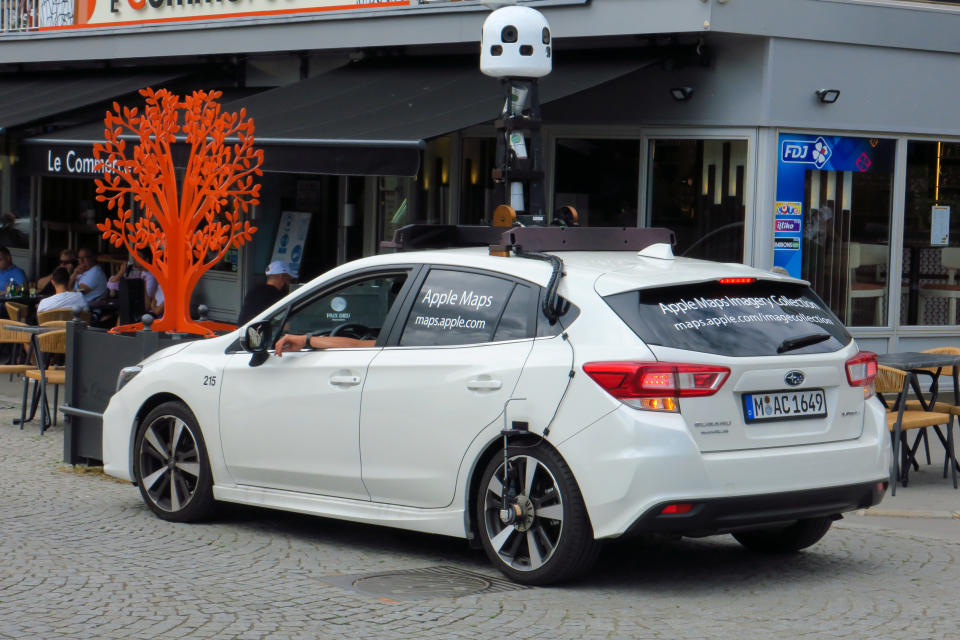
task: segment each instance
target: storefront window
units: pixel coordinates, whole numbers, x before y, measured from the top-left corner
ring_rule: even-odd
[[[911,325],[957,325],[957,300],[960,296],[960,222],[957,215],[960,210],[960,142],[910,141],[907,147],[907,158],[904,226],[904,282],[906,302],[900,313],[900,323]]]
[[[745,214],[744,189],[747,153],[747,140],[657,139],[650,143],[649,198],[649,226],[670,228],[677,233],[676,255],[733,262],[742,262]]]
[[[593,139],[558,139],[556,145],[554,196],[553,210],[563,206],[572,206],[578,210],[581,226],[638,226],[637,208],[639,169],[639,140]]]
[[[451,142],[449,136],[430,140],[423,152],[420,172],[416,178],[393,177],[379,177],[377,183],[377,211],[381,240],[392,240],[395,229],[408,224],[445,224],[451,222],[449,199],[449,186],[451,155]]]
[[[484,224],[490,217],[495,206],[492,200],[493,188],[491,173],[495,165],[495,157],[496,143],[494,138],[475,138],[467,137],[462,140],[461,196],[460,216],[459,220],[460,224]]]
[[[804,278],[846,324],[854,326],[886,326],[889,300],[890,221],[894,141],[890,140],[802,134],[780,134],[774,229],[774,264],[794,276]]]
[[[415,220],[416,198],[416,181],[412,178],[387,176],[377,178],[377,213],[380,231],[380,240],[392,240],[397,228],[411,223]]]

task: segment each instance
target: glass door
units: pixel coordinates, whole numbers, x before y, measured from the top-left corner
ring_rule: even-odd
[[[746,206],[749,200],[750,162],[750,140],[737,138],[657,137],[649,140],[647,163],[646,221],[649,226],[670,228],[677,234],[676,255],[729,262],[744,262]]]

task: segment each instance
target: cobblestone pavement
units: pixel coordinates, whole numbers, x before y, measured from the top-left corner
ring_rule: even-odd
[[[810,551],[789,557],[764,557],[747,553],[728,536],[708,539],[608,545],[592,575],[572,585],[407,601],[378,597],[332,583],[330,577],[421,567],[451,566],[496,577],[483,555],[458,540],[234,506],[210,524],[179,525],[163,522],[147,511],[134,487],[95,473],[80,473],[60,464],[63,427],[55,427],[41,437],[37,424],[28,424],[23,432],[10,424],[15,412],[9,404],[0,409],[0,638],[491,638],[810,638],[953,638],[957,635],[960,540],[856,524],[857,515],[846,520]]]

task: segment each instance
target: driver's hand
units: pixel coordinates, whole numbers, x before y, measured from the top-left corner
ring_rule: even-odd
[[[306,335],[301,335],[285,334],[275,343],[274,348],[275,355],[278,357],[282,357],[283,352],[298,351],[304,348],[306,344]]]

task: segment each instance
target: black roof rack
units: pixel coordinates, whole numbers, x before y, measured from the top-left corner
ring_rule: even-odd
[[[560,226],[542,227],[538,226],[505,228],[482,225],[442,225],[412,224],[396,229],[393,241],[381,241],[381,248],[398,252],[414,250],[494,245],[502,249],[520,249],[524,251],[639,251],[654,244],[665,243],[675,245],[675,235],[673,231],[663,228],[611,227],[566,227]]]
[[[479,246],[483,246],[499,243],[504,229],[485,225],[452,225],[430,224],[409,224],[395,230],[393,241],[381,241],[381,248],[398,252],[403,251]]]

